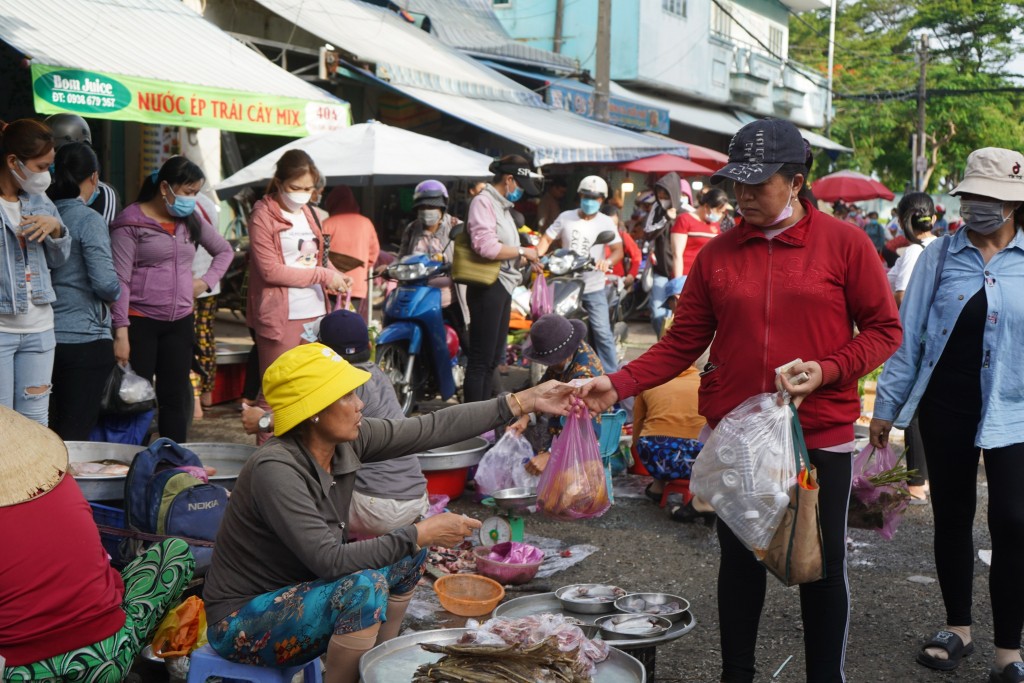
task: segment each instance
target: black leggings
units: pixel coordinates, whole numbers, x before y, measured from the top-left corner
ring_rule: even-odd
[[[466,403],[486,400],[492,398],[494,369],[505,360],[508,330],[511,311],[511,295],[498,280],[490,286],[467,286],[467,301],[470,313],[469,344],[466,375],[464,385],[464,399]]]
[[[972,622],[971,611],[975,561],[973,530],[976,507],[977,473],[980,451],[974,444],[981,415],[961,415],[929,400],[927,393],[919,409],[920,424],[928,462],[932,503],[935,524],[934,549],[937,574],[947,614],[947,623],[952,626],[969,626]],[[988,486],[988,522],[992,545],[992,560],[989,575],[990,596],[992,605],[995,647],[1018,650],[1024,625],[1024,593],[1020,586],[1024,571],[1024,498],[1021,494],[1021,484],[1024,480],[1024,443],[985,450],[984,461]]]
[[[193,393],[190,377],[193,352],[194,334],[193,314],[179,320],[168,322],[133,315],[129,329],[130,360],[133,370],[140,376],[151,380],[155,377],[155,386],[158,409],[158,434],[179,443],[186,442],[189,422],[192,413]]]
[[[83,343],[58,343],[55,351],[53,371],[53,386],[49,407],[49,427],[65,441],[85,441],[98,420],[101,397],[107,380],[115,364],[112,340],[106,339]]]
[[[831,683],[845,681],[843,670],[849,622],[849,589],[846,570],[846,522],[852,476],[852,454],[810,449],[810,459],[816,469],[820,487],[819,508],[825,566],[825,579],[799,586],[805,645],[807,683]],[[728,683],[751,683],[755,676],[755,651],[759,622],[766,592],[766,570],[720,519],[717,526],[721,550],[718,584],[718,601],[723,667],[721,681]]]

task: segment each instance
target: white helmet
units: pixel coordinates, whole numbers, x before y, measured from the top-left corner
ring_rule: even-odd
[[[607,198],[608,194],[608,187],[606,181],[602,178],[595,175],[591,175],[582,179],[578,187],[578,194],[587,194]]]

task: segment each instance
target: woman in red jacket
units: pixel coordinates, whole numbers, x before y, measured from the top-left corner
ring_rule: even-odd
[[[732,138],[728,165],[712,176],[714,181],[733,180],[742,219],[736,227],[706,244],[696,256],[680,298],[674,324],[659,343],[617,373],[597,378],[583,389],[590,409],[597,411],[675,377],[712,344],[701,382],[698,406],[712,428],[730,411],[752,395],[776,390],[775,368],[798,358],[807,359],[790,370],[789,378],[805,371],[810,379],[796,387],[783,375],[780,383],[793,397],[820,482],[820,516],[826,565],[824,579],[800,586],[808,682],[844,682],[843,666],[849,618],[849,600],[845,558],[846,516],[852,476],[853,424],[860,414],[856,380],[886,360],[901,343],[902,330],[881,264],[868,237],[854,226],[837,221],[797,198],[812,162],[808,147],[792,123],[770,119],[749,123]],[[766,571],[723,523],[717,526],[722,556],[718,585],[723,683],[754,681],[757,627],[766,589]]]

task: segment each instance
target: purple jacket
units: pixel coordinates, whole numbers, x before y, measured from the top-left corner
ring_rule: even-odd
[[[130,326],[129,310],[155,320],[174,321],[193,313],[193,284],[192,264],[196,250],[188,238],[188,231],[184,222],[177,221],[173,237],[156,221],[144,214],[136,202],[123,209],[111,225],[111,244],[114,264],[121,286],[121,296],[112,305],[112,320],[114,329]],[[201,226],[200,244],[213,256],[213,261],[201,279],[211,288],[222,278],[233,258],[231,245],[206,221],[199,215]]]

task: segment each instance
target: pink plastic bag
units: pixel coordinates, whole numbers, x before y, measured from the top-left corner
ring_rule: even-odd
[[[889,446],[879,450],[869,444],[855,458],[853,466],[853,482],[848,517],[848,526],[852,528],[873,529],[884,539],[891,540],[902,518],[903,513],[909,502],[909,495],[906,482],[879,486],[873,485],[869,478],[894,468],[900,460]]]
[[[598,517],[608,510],[610,504],[605,475],[598,444],[589,415],[585,411],[583,416],[574,413],[567,417],[563,430],[552,442],[551,457],[538,482],[538,508],[550,517],[561,520],[571,520]]]
[[[517,542],[505,542],[494,545],[491,549],[491,551],[486,558],[496,562],[516,564],[530,564],[542,561],[544,557],[544,551],[528,544]]]
[[[553,292],[548,284],[544,275],[540,274],[533,283],[530,302],[531,312],[531,318],[534,322],[544,315],[549,314],[553,312]]]

